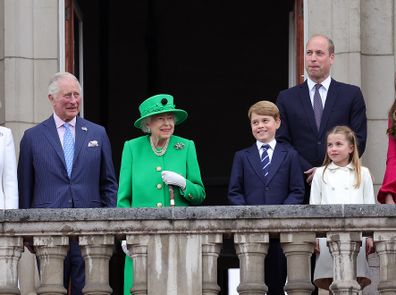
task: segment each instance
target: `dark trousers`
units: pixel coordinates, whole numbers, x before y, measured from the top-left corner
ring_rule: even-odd
[[[284,294],[284,286],[286,281],[287,273],[287,265],[286,258],[281,247],[279,239],[270,239],[269,249],[265,261],[265,282],[268,288],[268,292],[267,295],[277,295]]]
[[[70,295],[83,295],[82,290],[85,284],[85,264],[81,254],[80,246],[78,245],[78,241],[74,240],[70,240],[70,245],[68,253],[64,261],[64,286],[68,291],[70,282],[71,286],[71,290]]]

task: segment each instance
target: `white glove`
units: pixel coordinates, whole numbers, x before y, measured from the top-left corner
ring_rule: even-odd
[[[122,240],[121,245],[123,252],[127,255],[129,255],[129,250],[128,252],[126,240]]]
[[[166,171],[162,171],[162,179],[166,184],[170,185],[174,185],[178,186],[182,189],[184,190],[186,186],[186,179],[182,176],[179,174],[172,171],[168,171],[164,170]]]

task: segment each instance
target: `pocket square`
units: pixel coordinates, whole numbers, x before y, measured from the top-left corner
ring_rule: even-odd
[[[98,141],[94,140],[90,141],[89,140],[88,147],[98,147],[99,146]]]

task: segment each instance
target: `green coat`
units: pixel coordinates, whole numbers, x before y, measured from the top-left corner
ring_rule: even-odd
[[[171,136],[167,150],[165,154],[161,156],[155,155],[151,148],[149,135],[147,135],[130,140],[125,143],[122,155],[117,202],[117,207],[128,208],[135,207],[166,207],[170,206],[170,196],[168,186],[162,181],[161,172],[167,170],[178,173],[186,178],[186,186],[184,191],[176,187],[174,189],[175,206],[188,206],[190,203],[196,205],[202,203],[205,198],[205,192],[201,177],[194,141],[176,136]],[[129,290],[132,285],[132,260],[126,256],[124,275],[124,295],[130,295]]]

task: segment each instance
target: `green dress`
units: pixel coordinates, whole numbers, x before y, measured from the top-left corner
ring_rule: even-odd
[[[122,157],[120,172],[117,202],[117,207],[125,208],[152,207],[170,207],[170,196],[168,186],[162,181],[161,172],[167,170],[178,173],[186,178],[186,186],[184,191],[176,187],[174,189],[175,206],[187,206],[191,204],[196,205],[202,203],[205,198],[205,192],[201,177],[194,141],[176,136],[171,136],[167,149],[164,155],[158,156],[153,152],[150,144],[150,136],[146,135],[125,142]],[[127,256],[125,261],[124,278],[124,294],[129,295],[133,280],[132,265],[132,259]]]

